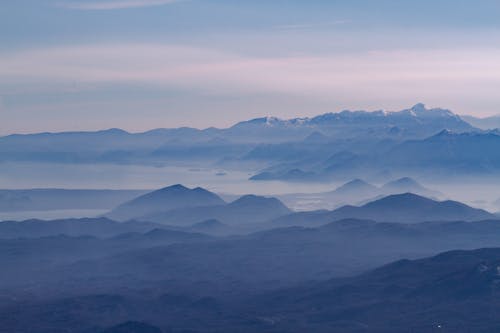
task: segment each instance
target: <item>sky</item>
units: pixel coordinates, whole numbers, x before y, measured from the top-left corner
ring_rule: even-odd
[[[500,1],[496,0],[286,0],[4,0],[0,6],[0,135],[49,131],[95,130],[118,127],[135,132],[161,127],[227,127],[241,120],[270,115],[285,118],[309,116],[343,110],[400,110],[421,102],[431,107],[443,107],[458,113],[483,117],[500,113]]]

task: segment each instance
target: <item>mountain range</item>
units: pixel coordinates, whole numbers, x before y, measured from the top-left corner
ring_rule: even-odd
[[[59,235],[42,237],[4,239],[0,242],[2,249],[1,260],[6,270],[0,281],[0,290],[17,286],[25,291],[44,292],[71,293],[83,288],[118,288],[142,280],[152,287],[164,280],[171,281],[166,289],[183,287],[185,292],[192,288],[191,284],[199,284],[204,294],[223,293],[245,293],[251,290],[267,290],[279,287],[291,286],[302,281],[347,276],[402,258],[416,258],[458,248],[470,249],[482,246],[499,246],[500,224],[498,220],[475,222],[431,222],[408,225],[396,223],[379,223],[367,220],[347,219],[326,224],[317,228],[305,228],[297,227],[273,229],[242,236],[218,238],[197,233],[160,229],[154,229],[142,232],[128,232],[110,237],[75,236]],[[78,284],[89,279],[95,279],[96,285],[89,281],[83,284]]]
[[[443,179],[462,177],[495,177],[500,171],[498,156],[500,143],[498,130],[480,130],[449,110],[437,108],[428,109],[421,103],[410,108],[395,112],[379,111],[344,111],[307,118],[280,119],[272,117],[264,117],[240,122],[228,128],[208,128],[203,130],[191,128],[157,129],[141,133],[129,133],[119,129],[90,132],[43,133],[22,135],[16,134],[0,137],[0,161],[25,164],[30,162],[80,164],[145,165],[152,166],[174,165],[183,166],[207,166],[240,170],[252,170],[251,180],[312,181],[344,181],[361,177],[385,181],[405,175],[420,178],[439,177]]]
[[[0,137],[0,161],[25,161],[79,163],[114,163],[151,164],[169,161],[216,161],[255,158],[260,155],[252,151],[262,149],[261,145],[290,144],[294,146],[293,151],[308,150],[310,155],[329,150],[324,146],[339,141],[344,143],[337,145],[349,149],[361,147],[369,142],[385,140],[400,142],[409,139],[424,139],[446,128],[458,133],[477,130],[451,111],[437,108],[428,110],[423,104],[417,104],[411,108],[396,112],[377,111],[373,112],[359,111],[344,111],[336,113],[329,113],[310,118],[298,118],[286,120],[271,117],[259,118],[241,122],[225,129],[209,128],[202,130],[191,128],[157,129],[141,133],[131,133],[118,129],[112,129],[94,132],[67,132],[59,133],[17,134]]]
[[[127,233],[109,238],[58,236],[43,238],[1,240],[1,261],[6,269],[0,280],[0,321],[3,327],[16,332],[52,332],[71,328],[76,332],[97,332],[133,320],[146,323],[143,327],[157,327],[165,332],[187,330],[202,332],[301,332],[305,329],[321,332],[341,331],[400,332],[404,327],[421,332],[431,332],[438,323],[450,331],[487,329],[496,325],[497,315],[485,309],[496,308],[499,250],[455,251],[426,259],[421,258],[457,248],[472,249],[483,246],[499,246],[500,224],[498,220],[475,222],[433,222],[413,224],[385,223],[351,219],[330,223],[319,228],[288,228],[269,230],[244,236],[216,238],[195,234],[154,230],[143,233]]]
[[[325,210],[298,212],[275,219],[273,222],[276,226],[316,226],[335,221],[349,218],[360,219],[367,219],[382,222],[409,223],[414,223],[426,221],[475,221],[491,219],[496,219],[495,215],[484,210],[471,207],[459,202],[450,200],[444,201],[438,201],[410,193],[401,193],[387,196],[367,203],[361,206],[356,206],[346,205],[331,211]]]
[[[256,316],[264,316],[268,318],[276,318],[276,327],[287,332],[300,332],[304,330],[312,330],[316,332],[480,332],[495,332],[500,324],[497,314],[500,278],[498,274],[498,267],[500,263],[500,250],[496,248],[471,251],[451,251],[434,257],[411,261],[407,260],[398,261],[356,277],[329,281],[309,285],[264,296],[254,303]]]
[[[425,188],[410,178],[402,178],[388,183],[378,188],[360,180],[352,181],[327,194],[332,198],[339,198],[350,193],[355,195],[358,190],[371,192],[365,194],[374,195],[379,199],[368,200],[360,206],[346,205],[331,211],[317,211],[293,212],[276,198],[245,195],[229,203],[225,202],[216,194],[199,187],[191,189],[179,184],[167,187],[142,195],[111,210],[106,216],[111,219],[122,221],[138,220],[159,223],[164,225],[188,227],[211,219],[228,226],[248,228],[247,230],[265,229],[269,223],[275,226],[314,226],[333,221],[349,218],[373,220],[383,222],[414,223],[425,221],[475,221],[497,218],[494,214],[454,201],[438,201],[409,192],[398,193],[407,190],[415,190],[419,192],[436,193]],[[391,192],[399,194],[382,195]]]
[[[402,177],[404,178],[397,179],[389,182],[385,184],[381,187],[381,191],[385,194],[393,194],[410,192],[416,194],[427,196],[432,196],[439,195],[439,192],[431,190],[425,187],[413,179],[409,177]]]
[[[379,189],[375,186],[364,181],[360,179],[355,179],[348,182],[335,189],[334,191],[328,193],[336,196],[343,197],[350,197],[355,196],[368,197],[373,196],[377,193]]]
[[[50,220],[38,220],[34,219],[22,221],[4,221],[0,222],[0,239],[35,238],[63,235],[75,237],[86,236],[90,236],[100,238],[105,238],[112,237],[127,233],[144,233],[156,229],[167,228],[159,224],[144,222],[131,221],[127,222],[117,222],[104,217],[98,217],[96,218],[66,219]]]
[[[214,193],[201,188],[190,189],[178,184],[157,190],[134,199],[121,205],[109,212],[106,216],[119,221],[136,220],[146,221],[178,226],[187,226],[208,220],[213,219],[228,225],[241,225],[262,222],[291,213],[290,209],[277,199],[253,195],[244,195],[228,204]]]
[[[288,206],[301,211],[320,209],[334,209],[346,205],[361,205],[392,194],[412,193],[435,199],[445,197],[440,192],[430,189],[421,184],[412,178],[408,177],[401,178],[392,180],[384,184],[376,185],[370,183],[362,179],[357,178],[349,181],[339,186],[332,191],[313,193],[294,193],[279,195],[278,198],[284,202]]]
[[[336,219],[349,217],[352,218],[371,219],[379,221],[392,222],[400,222],[407,223],[425,221],[451,221],[455,220],[474,221],[494,218],[494,215],[483,210],[473,208],[459,202],[449,200],[440,202],[410,193],[393,195],[368,203],[360,207],[346,206],[340,208],[333,212],[333,215]]]
[[[359,206],[346,206],[330,211],[292,212],[276,198],[244,195],[227,203],[214,193],[199,187],[192,189],[179,184],[143,194],[116,207],[108,214],[121,218],[118,222],[106,217],[46,221],[0,222],[0,259],[3,269],[0,279],[0,324],[9,332],[60,332],[70,329],[77,333],[145,330],[153,332],[275,332],[330,331],[354,332],[365,331],[398,332],[407,325],[411,330],[432,332],[435,324],[460,332],[461,327],[487,329],[496,323],[495,315],[480,317],[496,295],[498,250],[468,251],[482,247],[500,247],[500,222],[494,214],[453,201],[439,201],[410,193],[391,194]],[[428,190],[411,179],[402,178],[377,187],[357,179],[333,191],[339,196],[363,192],[413,189]],[[470,314],[477,322],[471,323],[457,318],[476,305],[479,310]],[[462,250],[427,258],[443,252],[458,249]],[[433,309],[435,315],[421,309]]]
[[[500,157],[498,153],[500,145],[500,135],[498,131],[476,131],[459,133],[448,130],[444,130],[428,138],[415,140],[406,140],[402,142],[386,142],[377,149],[369,145],[371,152],[362,152],[342,151],[327,157],[321,154],[307,156],[303,159],[292,161],[282,161],[262,170],[249,179],[256,180],[311,181],[320,181],[353,177],[362,174],[366,177],[377,178],[384,174],[404,174],[418,177],[448,179],[473,176],[477,178],[494,177],[500,172]]]
[[[233,133],[237,131],[246,132],[252,132],[261,137],[278,136],[285,139],[288,133],[303,134],[307,133],[306,140],[311,140],[310,134],[322,139],[337,137],[345,138],[354,137],[364,134],[387,137],[392,135],[410,137],[423,137],[431,135],[445,128],[463,132],[471,130],[475,128],[450,111],[438,108],[427,109],[424,104],[420,103],[410,108],[396,112],[378,111],[371,112],[361,111],[344,111],[336,113],[328,113],[311,118],[297,118],[286,120],[273,117],[263,117],[239,123],[227,130]]]

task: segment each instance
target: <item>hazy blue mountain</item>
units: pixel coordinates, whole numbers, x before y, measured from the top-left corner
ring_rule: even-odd
[[[191,207],[209,206],[218,205],[224,205],[225,203],[219,196],[200,187],[190,189],[179,184],[167,187],[148,193],[116,207],[116,208],[106,215],[112,219],[121,221],[134,219],[153,214]]]
[[[271,197],[267,197],[252,195],[244,195],[238,199],[228,204],[228,208],[244,215],[249,215],[253,214],[256,216],[262,215],[266,215],[266,216],[270,213],[280,216],[291,212],[289,208],[285,206],[282,202],[275,198]]]
[[[440,193],[427,188],[422,185],[415,180],[409,177],[404,177],[399,179],[391,181],[383,185],[381,189],[381,193],[389,194],[412,193],[424,196],[432,197],[439,196]]]
[[[276,128],[300,128],[307,125],[316,130],[311,134],[314,142],[289,142],[277,144],[261,144],[246,154],[243,158],[261,161],[266,160],[274,164],[258,172],[250,180],[316,181],[335,179],[357,178],[361,175],[374,176],[387,170],[392,170],[399,174],[403,173],[409,168],[408,161],[417,160],[416,171],[425,171],[428,166],[423,162],[418,162],[419,156],[413,159],[409,152],[406,156],[396,156],[398,151],[407,152],[404,147],[405,141],[412,140],[419,142],[445,130],[453,129],[454,133],[479,133],[479,131],[448,110],[436,109],[428,110],[421,103],[409,109],[398,112],[346,112],[327,114],[317,117],[283,121],[275,119],[271,122],[259,121],[251,125],[256,126],[267,127],[269,131]],[[433,148],[426,147],[421,154]],[[323,136],[327,136],[329,141],[324,140]]]
[[[354,150],[386,140],[398,142],[408,139],[422,139],[447,128],[458,133],[475,130],[472,126],[450,111],[442,109],[426,109],[423,104],[417,104],[411,108],[396,112],[377,111],[373,112],[359,111],[346,111],[325,114],[310,118],[300,118],[284,120],[271,117],[260,118],[241,122],[224,129],[210,128],[202,130],[190,128],[157,129],[141,133],[131,133],[118,129],[90,132],[43,133],[0,137],[0,161],[29,161],[71,163],[153,164],[166,162],[193,161],[217,162],[222,160],[263,159],[289,158],[298,152],[305,153],[308,158],[327,153],[327,147],[346,150]]]
[[[391,261],[404,258],[416,258],[458,248],[471,249],[483,246],[500,246],[500,222],[496,220],[477,222],[437,222],[409,225],[394,223],[378,223],[371,221],[350,219],[330,223],[319,228],[303,228],[297,227],[269,230],[248,235],[216,239],[197,234],[156,230],[143,234],[135,233],[120,235],[107,240],[87,238],[55,237],[51,238],[3,241],[2,261],[7,265],[9,274],[3,276],[5,283],[14,283],[20,286],[29,284],[36,272],[38,284],[56,285],[59,280],[67,281],[67,287],[84,282],[87,288],[103,287],[112,288],[131,287],[141,280],[140,287],[146,282],[152,285],[166,281],[172,286],[184,286],[184,291],[197,290],[206,295],[234,293],[238,294],[289,286],[305,281],[352,275]],[[70,292],[65,288],[59,286],[58,292]],[[86,258],[90,260],[82,261],[77,258]],[[31,275],[22,275],[29,271]]]
[[[403,174],[415,176],[438,177],[448,179],[452,177],[474,177],[497,176],[500,171],[500,133],[496,131],[483,132],[478,130],[469,132],[455,132],[444,130],[425,139],[408,140],[395,144],[390,144],[384,148],[374,149],[370,152],[357,153],[350,151],[343,151],[325,159],[323,155],[318,155],[313,159],[309,156],[302,161],[286,161],[267,168],[250,179],[259,180],[281,180],[320,181],[351,178],[355,178],[359,175],[366,177],[376,178],[378,174]]]
[[[347,205],[332,211],[326,211],[300,212],[281,217],[271,222],[275,225],[280,226],[318,226],[333,221],[349,218],[374,220],[382,222],[413,223],[429,221],[474,221],[490,219],[494,219],[495,215],[481,209],[476,209],[459,202],[453,201],[438,201],[410,193],[405,193],[387,196],[360,206],[355,206]]]
[[[158,246],[164,246],[172,244],[181,243],[202,242],[214,239],[209,235],[186,230],[176,230],[169,228],[160,228],[162,227],[145,232],[135,232],[123,233],[104,240],[101,244],[105,245],[114,244],[116,252],[124,252],[132,250],[135,248],[148,248]]]
[[[225,224],[232,226],[240,226],[246,224],[253,224],[267,221],[291,213],[290,209],[285,206],[282,202],[275,198],[250,195],[245,195],[228,204],[182,208],[149,214],[139,217],[140,220],[149,221],[171,225],[181,225],[186,226],[209,219],[215,219]]]
[[[108,327],[132,319],[147,322],[159,327],[201,329],[211,327],[212,331],[232,332],[236,331],[249,332],[261,331],[263,311],[272,317],[280,311],[287,318],[277,330],[288,332],[288,316],[297,315],[296,310],[305,314],[361,305],[356,299],[370,296],[369,291],[376,292],[381,301],[387,300],[384,295],[397,296],[403,285],[412,286],[400,301],[417,300],[425,294],[441,298],[460,299],[464,294],[460,291],[476,285],[468,295],[481,295],[493,285],[486,281],[468,286],[468,280],[459,279],[456,284],[451,283],[457,276],[450,273],[461,271],[460,265],[471,263],[467,257],[458,257],[451,262],[439,259],[431,266],[416,264],[423,271],[416,273],[406,261],[394,265],[403,265],[400,271],[386,268],[354,278],[348,277],[396,260],[420,258],[456,248],[473,249],[482,246],[500,246],[500,221],[462,222],[434,222],[415,224],[384,223],[351,219],[330,223],[320,228],[289,228],[270,230],[249,235],[222,239],[208,239],[184,233],[168,233],[163,230],[142,234],[133,233],[102,240],[93,238],[60,236],[48,238],[1,241],[0,259],[7,269],[1,276],[0,286],[1,322],[15,332],[29,332],[29,325],[49,325],[52,329],[73,324],[77,333],[91,323]],[[480,269],[496,275],[497,264],[480,255],[486,266]],[[323,322],[335,322],[337,318],[351,318],[349,312],[336,316],[325,316]],[[278,288],[298,286],[305,286],[280,293],[273,292]],[[253,301],[249,302],[247,298],[272,292]],[[380,281],[366,280],[366,276],[376,276]],[[317,282],[335,277],[344,279],[325,282]],[[413,312],[408,309],[398,315],[408,315]],[[330,286],[340,293],[328,293]],[[10,296],[23,300],[14,303]],[[365,310],[351,313],[363,315]],[[315,297],[306,297],[311,291]]]
[[[408,137],[418,137],[422,138],[436,133],[444,129],[449,129],[460,132],[469,131],[474,128],[451,111],[437,108],[428,110],[423,104],[418,104],[410,108],[396,112],[376,111],[372,112],[360,111],[344,111],[337,113],[329,113],[310,118],[299,118],[284,120],[272,117],[259,118],[239,123],[229,129],[233,133],[254,133],[260,137],[277,137],[291,141],[299,135],[306,136],[319,131],[323,135],[341,138],[361,136],[366,134],[377,137],[386,137],[396,135]]]
[[[101,190],[57,189],[28,189],[24,190],[0,190],[0,211],[33,211],[71,209],[111,209],[122,203],[130,200],[147,192],[143,190]]]
[[[360,129],[363,125],[366,131],[372,131],[379,127],[385,129],[389,128],[394,132],[395,127],[414,135],[423,136],[434,133],[440,129],[447,128],[459,131],[467,131],[472,129],[472,127],[455,114],[448,110],[436,108],[434,109],[427,109],[424,104],[419,103],[408,109],[397,112],[376,111],[372,112],[359,111],[353,112],[345,111],[338,113],[332,113],[319,116],[311,119],[310,123],[326,127],[331,126],[356,127]]]
[[[56,152],[87,151],[119,151],[125,149],[130,149],[143,148],[153,149],[174,140],[180,140],[184,142],[201,142],[209,140],[215,137],[216,133],[213,133],[209,130],[202,130],[191,128],[184,127],[172,129],[156,129],[141,133],[130,133],[120,129],[111,129],[99,131],[79,132],[40,133],[30,134],[16,134],[5,136],[0,138],[0,150],[8,152],[13,152],[17,149],[24,149],[33,153],[41,151]]]
[[[204,234],[176,230],[154,229],[146,232],[127,232],[106,238],[99,238],[91,236],[69,236],[61,234],[52,236],[42,237],[0,239],[0,261],[5,269],[0,278],[0,291],[9,286],[28,285],[34,284],[35,292],[46,292],[44,288],[38,288],[35,284],[46,284],[52,279],[50,271],[60,265],[66,265],[89,260],[94,260],[123,253],[130,253],[138,250],[170,245],[178,243],[187,243],[192,242],[201,243],[214,239]],[[85,289],[87,284],[82,284],[81,288]]]
[[[426,190],[423,186],[413,179],[409,177],[405,177],[395,180],[391,181],[383,185],[382,189],[390,192],[391,191],[395,191],[412,192],[414,193],[418,191],[424,191]]]
[[[6,136],[0,138],[0,146],[3,152],[28,151],[33,153],[38,151],[57,152],[68,152],[80,147],[80,151],[99,150],[103,151],[107,149],[116,147],[124,144],[131,134],[121,129],[108,129],[108,130],[85,132],[36,133],[34,134],[14,134]],[[86,141],[88,145],[82,145]]]
[[[376,166],[371,159],[371,155],[381,156],[397,145],[401,143],[402,139],[389,138],[383,139],[374,137],[367,133],[351,139],[337,138],[332,141],[323,143],[288,142],[277,144],[260,144],[242,157],[242,161],[258,163],[264,161],[272,164],[257,172],[250,180],[265,180],[272,179],[290,181],[323,181],[328,178],[342,180],[370,174],[361,172],[369,165]]]
[[[73,332],[103,332],[103,326],[115,329],[152,329],[161,328],[166,332],[240,332],[244,333],[261,332],[279,333],[328,332],[495,332],[500,324],[497,309],[499,305],[499,279],[497,268],[500,264],[500,250],[496,248],[464,251],[453,251],[417,260],[399,260],[356,276],[316,281],[306,281],[294,287],[233,298],[225,302],[224,297],[196,296],[184,295],[167,289],[168,283],[161,288],[155,285],[136,291],[120,292],[115,289],[106,289],[106,293],[50,299],[44,298],[9,304],[3,307],[0,317],[4,327],[16,332],[32,332],[34,327],[46,333],[71,328]]]
[[[164,161],[195,160],[206,160],[207,156],[212,160],[243,153],[250,149],[237,143],[226,143],[215,140],[220,136],[220,130],[214,129],[201,130],[186,127],[170,129],[157,129],[141,133],[131,133],[118,129],[111,129],[102,131],[88,132],[39,133],[35,134],[18,135],[18,134],[0,137],[0,161],[30,161],[68,163],[84,163],[153,164]]]
[[[145,232],[162,227],[161,225],[153,223],[139,222],[132,221],[123,223],[113,221],[107,218],[102,217],[100,218],[93,218],[71,219],[53,220],[47,221],[43,220],[7,221],[0,222],[0,239],[17,238],[34,238],[60,235],[75,236],[112,237],[122,233],[137,232]]]
[[[349,204],[356,204],[365,200],[372,199],[380,194],[380,190],[378,187],[360,179],[354,179],[338,187],[332,191],[320,193],[296,195],[296,200],[302,201],[308,198],[318,198],[326,204],[322,207],[334,208]],[[288,197],[293,198],[293,195]]]
[[[213,235],[222,235],[231,233],[233,229],[229,226],[221,222],[216,219],[211,219],[196,223],[189,227],[189,230],[196,232],[208,234]]]
[[[315,117],[284,120],[267,117],[241,122],[229,128],[223,129],[212,128],[200,130],[190,128],[158,129],[142,133],[130,133],[116,129],[93,132],[45,133],[26,135],[13,135],[0,138],[0,161],[31,162],[134,164],[144,164],[151,165],[201,163],[208,165],[260,168],[251,179],[257,180],[311,181],[340,180],[362,177],[373,178],[382,173],[406,174],[414,176],[438,170],[445,174],[496,172],[500,167],[495,154],[497,147],[488,148],[477,164],[472,156],[462,153],[442,152],[452,146],[448,143],[430,142],[427,138],[445,129],[458,133],[471,132],[485,135],[450,111],[439,109],[427,109],[420,103],[411,108],[397,112],[384,112],[346,111],[325,114]],[[17,197],[18,206],[27,206],[29,198]],[[455,143],[456,147],[475,146],[471,149],[477,152],[477,144]]]
[[[258,181],[263,180],[270,180],[293,181],[309,181],[318,179],[318,175],[314,172],[309,172],[299,169],[295,168],[286,171],[282,173],[280,172],[270,172],[266,171],[262,172],[250,177],[249,179]]]
[[[37,161],[48,162],[81,163],[98,160],[101,155],[114,154],[115,160],[123,160],[119,153],[126,151],[131,152],[145,149],[152,141],[135,142],[134,135],[119,129],[109,129],[109,130],[90,132],[39,133],[35,134],[11,135],[0,138],[0,142],[1,160],[8,161]]]
[[[302,163],[298,161],[283,163],[269,167],[250,179],[258,180],[290,180],[313,181],[354,177],[361,175],[374,177],[380,173],[385,173],[421,175],[434,175],[438,174],[447,177],[468,175],[482,176],[500,172],[500,157],[498,153],[500,146],[500,134],[496,131],[482,132],[478,130],[474,130],[467,132],[444,130],[425,139],[408,140],[397,144],[380,141],[380,148],[372,147],[371,151],[349,151],[354,145],[345,151],[336,153],[320,163],[322,153],[315,156],[306,156]],[[297,169],[301,172],[291,172]]]
[[[303,143],[308,144],[322,144],[327,143],[331,141],[331,138],[318,131],[315,131],[306,137],[303,141]]]
[[[410,193],[403,193],[389,196],[366,204],[360,207],[346,206],[340,208],[332,212],[331,217],[335,219],[351,218],[370,219],[379,221],[390,222],[413,223],[427,221],[457,221],[461,220],[470,221],[474,221],[495,218],[492,214],[484,210],[473,208],[459,202],[449,200],[440,202]]]
[[[434,199],[441,197],[443,194],[425,187],[408,176],[399,179],[391,181],[380,187],[376,186],[358,178],[352,180],[338,187],[333,191],[314,193],[296,193],[280,195],[279,198],[283,200],[288,206],[296,208],[302,211],[320,209],[333,209],[348,205],[363,205],[367,203],[384,197],[391,194],[413,193],[433,198]]]
[[[445,170],[449,173],[470,173],[474,174],[496,172],[500,171],[500,135],[496,132],[487,132],[483,133],[477,132],[461,133],[457,133],[449,131],[443,131],[438,134],[424,140],[414,141],[408,141],[392,149],[384,158],[386,164],[392,164],[395,168],[399,167],[412,168],[427,168],[430,170]]]
[[[327,193],[334,196],[339,198],[346,197],[359,197],[360,199],[376,195],[378,192],[378,188],[375,186],[364,181],[360,179],[355,179],[348,182],[335,189],[334,191]]]
[[[471,332],[493,332],[497,330],[500,322],[497,312],[491,310],[499,306],[498,298],[500,294],[498,284],[500,280],[497,268],[500,263],[500,248],[468,251],[454,251],[441,254],[434,257],[412,261],[406,260],[399,261],[356,277],[309,284],[299,288],[274,293],[260,298],[254,305],[257,316],[278,317],[276,325],[282,332],[299,332],[312,329],[316,332]]]
[[[469,123],[473,126],[481,129],[486,130],[496,129],[500,128],[500,116],[495,116],[480,118],[472,116],[466,115],[460,117]]]

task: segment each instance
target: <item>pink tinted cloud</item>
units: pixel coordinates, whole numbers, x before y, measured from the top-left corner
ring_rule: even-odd
[[[364,102],[407,98],[412,100],[439,101],[442,106],[466,98],[473,100],[491,99],[500,83],[500,49],[478,50],[387,51],[317,56],[273,57],[254,57],[232,54],[216,50],[163,44],[105,44],[50,48],[9,53],[0,56],[0,81],[21,85],[36,82],[52,82],[57,88],[57,83],[74,82],[89,84],[109,83],[124,84],[137,83],[193,90],[209,94],[233,95],[261,93],[270,94],[274,93],[337,100],[360,100]]]

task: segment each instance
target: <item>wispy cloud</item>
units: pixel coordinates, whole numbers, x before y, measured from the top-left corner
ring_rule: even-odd
[[[155,6],[165,5],[179,2],[184,0],[104,0],[100,1],[90,0],[91,1],[83,0],[75,0],[71,1],[58,2],[60,3],[56,4],[61,7],[72,9],[83,10],[111,10],[116,9],[135,8]]]
[[[0,55],[0,84],[19,87],[43,83],[44,87],[50,83],[63,86],[73,82],[80,84],[149,84],[167,88],[192,90],[210,94],[235,95],[260,93],[265,94],[280,94],[339,101],[354,105],[377,104],[383,101],[402,100],[424,100],[432,103],[454,107],[468,101],[468,105],[495,98],[497,88],[500,84],[500,49],[478,50],[387,51],[337,55],[280,57],[254,57],[238,55],[206,49],[159,44],[105,44],[41,49]]]
[[[351,21],[349,20],[337,20],[335,21],[326,22],[320,23],[303,23],[293,24],[281,25],[275,26],[276,29],[281,30],[301,30],[306,29],[323,28],[327,28],[344,25],[351,23]]]

